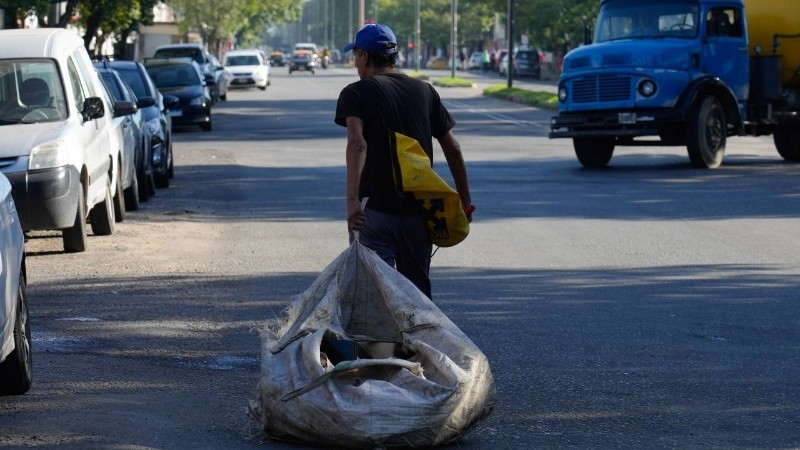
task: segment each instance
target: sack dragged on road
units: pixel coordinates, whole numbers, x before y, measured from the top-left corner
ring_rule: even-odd
[[[457,439],[491,411],[496,401],[494,380],[486,357],[475,344],[405,277],[381,260],[374,252],[356,241],[330,264],[305,292],[293,298],[285,318],[269,321],[262,332],[262,356],[258,398],[251,402],[251,410],[269,437],[344,448],[399,447],[422,447],[438,445]]]

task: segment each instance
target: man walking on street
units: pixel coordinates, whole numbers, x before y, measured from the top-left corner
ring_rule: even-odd
[[[424,210],[411,193],[398,193],[393,180],[393,159],[390,146],[389,132],[398,132],[417,140],[433,162],[433,138],[437,139],[443,151],[462,203],[470,220],[472,208],[466,169],[459,143],[451,130],[455,123],[434,88],[428,83],[396,72],[394,68],[398,49],[394,32],[387,25],[367,24],[358,32],[353,42],[344,47],[344,52],[353,51],[354,63],[360,79],[342,89],[337,103],[335,123],[347,127],[346,164],[347,168],[346,189],[347,224],[350,231],[359,230],[361,243],[375,251],[385,261],[409,279],[426,295],[431,299],[431,286],[429,275],[432,245]],[[363,198],[369,198],[363,212],[360,205]]]

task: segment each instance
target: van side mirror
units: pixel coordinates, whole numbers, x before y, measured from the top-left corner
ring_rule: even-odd
[[[104,103],[102,97],[89,97],[84,100],[82,115],[85,122],[86,121],[96,119],[104,116],[105,112]]]

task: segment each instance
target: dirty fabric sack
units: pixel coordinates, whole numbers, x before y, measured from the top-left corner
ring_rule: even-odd
[[[487,358],[473,342],[406,278],[385,263],[372,251],[356,241],[326,268],[305,292],[293,298],[285,318],[269,321],[262,331],[262,356],[258,398],[251,401],[251,410],[269,437],[344,448],[399,447],[424,447],[446,443],[458,438],[492,410],[496,400],[494,381]]]

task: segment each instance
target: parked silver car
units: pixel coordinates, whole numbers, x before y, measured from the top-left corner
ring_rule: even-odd
[[[18,395],[28,391],[32,383],[32,353],[31,338],[26,291],[26,280],[24,242],[24,236],[13,198],[10,181],[0,173],[0,260],[2,279],[2,299],[0,303],[0,395]]]

